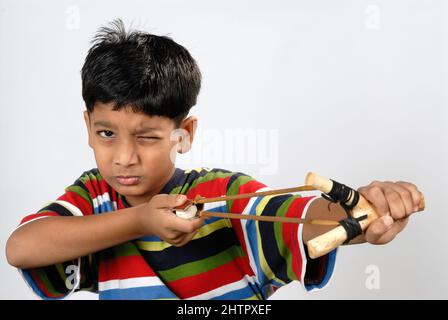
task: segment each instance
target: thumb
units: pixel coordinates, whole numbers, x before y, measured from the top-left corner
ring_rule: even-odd
[[[365,240],[370,243],[375,243],[379,242],[379,239],[388,231],[389,231],[392,226],[394,222],[393,218],[389,215],[385,215],[377,219],[370,224],[366,231],[365,236]]]
[[[181,194],[175,195],[171,195],[165,194],[167,195],[159,195],[158,198],[157,207],[160,208],[174,208],[183,204],[186,202],[187,198],[186,196]]]

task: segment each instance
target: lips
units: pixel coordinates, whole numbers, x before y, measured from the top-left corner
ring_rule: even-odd
[[[140,180],[140,177],[138,176],[117,176],[116,179],[118,183],[124,186],[130,186],[138,184]]]

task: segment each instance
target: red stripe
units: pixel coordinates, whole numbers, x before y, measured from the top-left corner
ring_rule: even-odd
[[[251,180],[244,184],[239,186],[237,194],[252,193],[267,186],[255,180]],[[232,219],[231,222],[234,229],[239,239],[243,249],[246,254],[248,260],[248,252],[245,239],[244,238],[244,234],[242,228],[241,221],[236,219]],[[244,199],[234,200],[231,208],[230,212],[235,213],[242,213],[247,205],[251,198],[246,198]]]
[[[91,180],[87,180],[84,184],[89,191],[92,198],[93,199],[97,197],[98,196],[110,191],[112,189],[103,178],[99,180],[97,179]]]
[[[248,252],[245,237],[244,239],[244,234],[241,222],[239,219],[230,219],[230,221],[238,239],[245,254],[246,259],[247,258],[249,264],[248,256]]]
[[[123,279],[152,276],[156,275],[154,271],[150,267],[142,256],[124,256],[122,257],[118,257],[112,260],[105,260],[101,262],[99,270],[99,281],[101,282],[118,279]]]
[[[123,201],[122,197],[118,197],[117,206],[117,208],[118,210],[126,208],[123,202]]]
[[[250,180],[244,184],[240,185],[238,189],[238,194],[252,193],[255,192],[260,189],[266,187],[266,185],[262,183],[255,180]],[[246,198],[242,199],[234,200],[231,208],[230,208],[232,213],[241,213],[247,205],[251,198]]]
[[[241,280],[244,275],[248,274],[247,271],[240,268],[245,264],[242,258],[238,257],[226,264],[215,268],[206,272],[196,275],[180,279],[169,283],[168,286],[175,294],[183,299],[201,294],[215,289],[222,286]]]
[[[298,234],[299,224],[286,223],[282,225],[282,233],[283,239],[292,256],[292,269],[296,276],[300,282],[303,265],[302,267],[302,255],[300,249],[299,241],[303,241],[300,239],[298,239]],[[288,217],[296,217],[301,218],[305,212],[304,213],[304,209],[307,204],[314,196],[309,197],[305,197],[296,199],[291,203],[285,216]]]
[[[20,223],[19,226],[34,219],[41,217],[46,217],[57,216],[61,216],[57,213],[52,211],[48,211],[46,212],[38,213],[29,215],[23,218]]]
[[[112,187],[108,184],[104,178],[96,182],[99,184],[100,191],[100,195],[101,195],[107,192],[108,193],[110,194],[112,189]]]
[[[187,197],[190,199],[194,199],[198,195],[204,197],[214,197],[221,196],[226,194],[226,189],[227,183],[230,177],[222,178],[219,177],[212,180],[198,183],[195,187],[190,188],[187,193]]]
[[[110,198],[112,202],[116,202],[117,204],[117,208],[118,206],[118,193],[112,188],[111,187]]]
[[[40,279],[40,278],[36,273],[34,270],[30,269],[28,270],[27,270],[34,281],[37,285],[41,292],[45,297],[54,298],[59,298],[63,296],[65,295],[63,294],[54,294],[49,291],[48,290],[48,289]]]
[[[96,189],[94,184],[93,184],[91,180],[86,180],[84,183],[84,185],[88,190],[90,194],[91,197],[94,198],[96,197],[93,195],[97,195]]]
[[[90,203],[87,201],[81,196],[75,192],[71,191],[67,191],[67,192],[58,198],[58,200],[61,200],[66,201],[79,208],[81,211],[83,215],[92,215],[93,213],[93,209]]]
[[[123,209],[125,208],[122,200],[122,197],[118,197],[117,202],[117,208],[118,210]]]

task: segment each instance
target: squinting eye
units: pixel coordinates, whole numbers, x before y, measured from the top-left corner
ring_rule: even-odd
[[[103,131],[99,131],[97,132],[99,136],[103,137],[104,138],[112,138],[110,137],[114,134],[113,133],[112,131],[105,130],[101,130]]]
[[[137,137],[139,138],[147,140],[160,140],[160,138],[158,137],[149,137],[139,136],[141,137]]]

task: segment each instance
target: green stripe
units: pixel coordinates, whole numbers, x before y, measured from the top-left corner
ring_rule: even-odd
[[[232,175],[234,173],[228,173],[219,171],[219,172],[213,171],[215,172],[208,171],[203,169],[200,171],[195,171],[199,174],[201,174],[205,171],[206,173],[202,176],[196,177],[191,185],[190,182],[186,182],[185,184],[174,187],[169,193],[172,194],[184,194],[188,193],[189,190],[198,186],[199,184],[211,181],[217,178],[226,178]]]
[[[254,180],[253,178],[249,176],[244,175],[236,178],[228,189],[226,194],[227,196],[231,195],[235,195],[239,193],[239,188],[243,185],[249,182]],[[227,208],[229,211],[231,207],[232,208],[234,200],[230,200],[228,201],[227,202]]]
[[[60,292],[56,291],[51,282],[48,278],[46,273],[43,268],[36,268],[34,270],[42,283],[43,283],[47,291],[56,296],[59,297],[65,294],[67,293],[65,292]]]
[[[178,266],[174,268],[169,269],[162,271],[158,271],[164,281],[170,282],[178,280],[187,277],[196,275],[201,274],[230,262],[236,258],[243,257],[243,253],[241,247],[233,245],[227,249],[215,255],[208,257],[204,259],[195,261]]]
[[[185,192],[182,192],[182,185],[178,186],[177,186],[173,188],[170,192],[170,194],[185,194]],[[188,186],[188,183],[184,185],[184,186]]]
[[[115,258],[119,257],[134,256],[139,256],[141,255],[135,244],[131,242],[127,242],[113,247]]]
[[[187,182],[183,185],[185,186],[180,186],[178,187],[179,191],[178,193],[186,194],[190,188],[190,184],[191,183]]]
[[[73,186],[70,186],[65,189],[66,191],[70,191],[75,193],[83,198],[89,203],[93,206],[93,204],[89,193],[81,187],[79,186],[71,185]]]
[[[55,265],[56,269],[58,272],[58,273],[61,278],[61,279],[65,279],[67,278],[67,274],[65,273],[65,269],[63,263],[58,263],[56,264]],[[76,264],[77,266],[77,263]]]
[[[91,181],[93,184],[93,181],[97,181],[98,182],[104,179],[102,177],[98,170],[98,172],[95,174],[92,172],[90,172],[85,175],[81,177],[80,176],[80,180],[85,184],[87,181]]]

